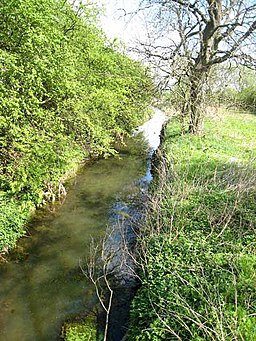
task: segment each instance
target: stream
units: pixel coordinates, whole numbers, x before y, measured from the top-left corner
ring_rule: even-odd
[[[8,262],[0,265],[0,341],[49,341],[58,340],[60,333],[61,327],[66,320],[71,319],[90,311],[96,303],[94,288],[81,270],[80,264],[86,264],[92,238],[97,240],[105,235],[106,227],[123,217],[125,212],[141,197],[151,179],[151,160],[152,154],[159,144],[159,135],[165,118],[161,110],[155,109],[155,114],[151,120],[137,130],[143,135],[149,147],[142,141],[142,137],[138,136],[129,140],[126,148],[121,149],[119,156],[97,161],[83,167],[75,178],[67,183],[68,194],[64,203],[46,207],[38,211],[28,226],[28,234],[18,242],[17,248],[8,256]]]

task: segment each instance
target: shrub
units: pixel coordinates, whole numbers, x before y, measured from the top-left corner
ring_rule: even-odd
[[[151,96],[152,83],[146,69],[126,56],[116,45],[107,40],[103,32],[98,28],[97,9],[89,6],[72,7],[68,1],[56,0],[20,0],[14,1],[2,0],[0,8],[0,15],[2,19],[0,24],[0,142],[2,147],[0,153],[0,190],[18,201],[32,201],[35,205],[41,202],[43,193],[48,183],[53,188],[67,171],[76,163],[91,155],[104,156],[115,154],[113,143],[117,136],[128,134],[144,119]],[[13,216],[15,210],[7,211]],[[5,227],[0,227],[5,234]]]

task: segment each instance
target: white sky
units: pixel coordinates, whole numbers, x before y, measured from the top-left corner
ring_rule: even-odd
[[[106,11],[106,16],[102,18],[102,25],[103,29],[110,38],[118,38],[125,42],[128,46],[137,39],[140,39],[145,36],[145,26],[143,26],[143,16],[139,14],[135,16],[129,15],[125,16],[125,13],[130,13],[136,11],[139,5],[140,0],[97,0],[97,2],[101,4],[105,7]]]

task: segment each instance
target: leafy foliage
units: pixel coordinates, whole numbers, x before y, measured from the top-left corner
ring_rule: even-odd
[[[70,323],[65,326],[65,340],[68,341],[96,341],[97,339],[96,320],[95,316],[87,316],[86,320],[84,322]]]
[[[6,250],[7,247],[14,247],[16,242],[17,238],[21,237],[25,232],[23,226],[29,214],[31,207],[29,204],[25,205],[20,205],[18,202],[7,200],[3,197],[0,197],[1,201],[0,202],[0,227],[1,225],[0,234],[0,250]]]
[[[97,9],[88,6],[72,7],[67,1],[55,0],[22,0],[12,1],[2,0],[0,10],[0,109],[0,141],[1,145],[0,156],[0,189],[6,198],[19,201],[30,201],[38,205],[42,200],[42,194],[48,185],[53,186],[74,164],[91,155],[107,156],[115,153],[113,143],[118,135],[128,134],[144,118],[150,98],[151,82],[146,70],[137,62],[130,59],[113,44],[108,41],[101,30],[97,26]]]
[[[240,108],[245,110],[249,110],[253,113],[255,113],[256,111],[256,87],[252,85],[247,87],[240,90],[241,91],[232,90],[226,91],[223,95],[224,99],[227,104],[229,103],[232,105],[236,104],[235,105]]]

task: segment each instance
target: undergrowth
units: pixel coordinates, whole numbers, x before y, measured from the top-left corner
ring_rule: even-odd
[[[138,257],[141,267],[140,274],[142,285],[133,302],[129,335],[129,340],[231,340],[256,340],[256,250],[255,246],[256,218],[255,214],[256,190],[256,118],[252,115],[236,115],[219,113],[219,115],[207,118],[203,136],[180,135],[179,121],[173,118],[167,127],[158,174],[151,199],[151,203],[138,243],[140,252]]]

